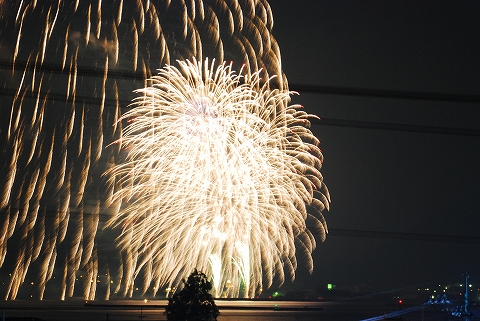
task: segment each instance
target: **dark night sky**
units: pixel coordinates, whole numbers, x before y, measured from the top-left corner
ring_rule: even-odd
[[[324,213],[330,230],[325,242],[318,245],[314,253],[314,272],[310,277],[304,267],[299,266],[295,285],[286,284],[283,289],[312,289],[327,282],[340,286],[363,285],[382,291],[428,283],[462,282],[462,273],[469,272],[472,283],[480,284],[480,166],[480,1],[415,1],[271,0],[274,21],[273,35],[278,42],[282,57],[282,65],[292,90],[300,92],[293,101],[305,106],[306,111],[323,119],[314,123],[311,130],[320,138],[325,160],[322,172],[331,195],[331,210]],[[80,55],[80,66],[88,67],[80,78],[78,95],[93,99],[87,101],[85,127],[87,136],[98,129],[97,107],[88,107],[98,101],[90,96],[103,77],[102,66],[93,63],[96,53],[106,54],[98,42]],[[4,30],[0,42],[1,73],[5,93],[9,93],[10,63],[5,60],[13,49],[14,35]],[[119,76],[126,66],[118,66],[120,93],[128,100],[133,86],[129,76]],[[102,181],[100,177],[86,189],[86,214],[90,209],[87,194],[100,198]],[[63,83],[53,76],[49,89],[63,99],[67,76],[63,73]],[[53,44],[46,62],[57,67],[61,51]],[[26,39],[38,28],[36,23],[25,23]],[[29,41],[25,41],[18,60],[27,60]],[[101,176],[103,168],[97,167],[91,174]],[[61,116],[46,121],[60,125]],[[13,258],[8,258],[4,266],[14,266]],[[99,241],[99,252],[108,246]],[[129,55],[130,45],[120,54]],[[113,238],[103,229],[103,238]],[[13,20],[13,12],[3,18]],[[58,23],[66,25],[68,21],[60,19]],[[5,267],[0,274],[5,276],[8,271]],[[113,118],[113,112],[103,118]]]
[[[299,88],[300,96],[293,100],[326,121],[313,125],[313,130],[321,140],[325,159],[323,173],[332,197],[332,206],[326,217],[331,233],[315,252],[315,269],[311,278],[299,274],[298,279],[306,284],[323,283],[370,285],[384,290],[430,282],[461,282],[463,272],[470,272],[472,282],[478,283],[480,266],[479,250],[480,204],[480,108],[480,36],[480,3],[473,1],[425,1],[297,1],[275,1],[271,3],[275,21],[273,32],[282,50],[282,62],[292,90]],[[350,95],[325,93],[325,87],[368,94],[372,91],[387,93],[387,97]],[[432,94],[433,99],[409,99],[412,92]],[[316,85],[319,92],[303,91],[298,85]],[[461,102],[454,99],[471,98],[476,95],[473,102]],[[388,97],[392,91],[403,98]]]

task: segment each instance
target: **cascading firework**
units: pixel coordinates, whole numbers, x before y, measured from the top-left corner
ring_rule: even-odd
[[[108,222],[112,226],[121,226],[123,231],[117,243],[126,253],[139,253],[131,265],[131,283],[142,274],[146,289],[151,284],[155,290],[165,285],[175,286],[196,268],[207,271],[213,279],[216,296],[237,296],[252,297],[275,280],[294,279],[297,263],[297,252],[304,253],[311,271],[313,264],[311,254],[316,245],[312,230],[323,239],[327,230],[321,211],[329,205],[329,195],[320,173],[323,158],[316,139],[309,129],[311,115],[304,112],[299,105],[289,105],[291,92],[272,88],[269,80],[261,79],[260,73],[235,73],[231,65],[187,60],[178,62],[178,66],[168,65],[152,78],[148,87],[136,91],[139,95],[119,121],[128,122],[119,141],[125,152],[125,161],[116,165],[108,173],[113,183],[120,185],[113,198],[123,200],[123,208]]]
[[[132,98],[132,91],[145,83],[157,69],[178,59],[214,57],[220,61],[236,61],[245,63],[245,73],[253,73],[262,70],[262,78],[279,75],[270,85],[280,88],[288,87],[281,65],[280,49],[272,34],[273,16],[270,6],[266,0],[206,0],[184,1],[156,0],[90,0],[74,1],[52,0],[23,0],[19,1],[0,1],[0,70],[2,98],[0,104],[3,114],[0,118],[0,153],[2,161],[0,183],[0,295],[6,299],[66,299],[79,296],[87,300],[115,297],[137,297],[147,292],[146,288],[139,289],[131,282],[138,255],[134,252],[122,252],[120,260],[113,243],[117,232],[105,228],[105,223],[122,204],[111,199],[118,184],[108,184],[102,174],[120,159],[119,149],[106,147],[122,136],[123,127],[116,121]],[[145,273],[145,284],[150,282],[150,273]]]

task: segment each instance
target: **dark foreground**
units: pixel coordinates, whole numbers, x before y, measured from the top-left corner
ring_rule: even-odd
[[[216,301],[221,313],[217,321],[228,321],[232,320],[245,321],[267,321],[271,320],[280,321],[300,320],[311,321],[355,321],[368,319],[401,320],[443,320],[447,321],[454,320],[464,321],[468,319],[454,318],[441,311],[441,307],[430,305],[402,306],[392,305],[376,302],[327,302],[295,301],[220,300]],[[138,301],[128,300],[102,301],[92,301],[88,302],[72,300],[73,301],[3,301],[0,305],[2,312],[2,321],[44,320],[49,321],[112,321],[143,320],[147,321],[166,320],[163,313],[167,300]],[[480,321],[480,317],[473,317],[468,321]]]

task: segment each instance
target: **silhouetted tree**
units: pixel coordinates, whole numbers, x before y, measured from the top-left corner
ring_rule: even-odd
[[[209,292],[212,288],[211,284],[204,273],[203,273],[196,270],[191,273],[187,280],[183,280],[184,286],[180,291],[175,293],[169,300],[168,306],[166,307],[165,314],[168,321],[204,321],[217,320],[217,316],[219,315],[219,311],[213,299],[213,297]]]

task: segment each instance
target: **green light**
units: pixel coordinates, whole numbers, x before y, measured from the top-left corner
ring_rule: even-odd
[[[329,283],[327,285],[327,289],[330,290],[332,290],[333,286],[333,284]]]

